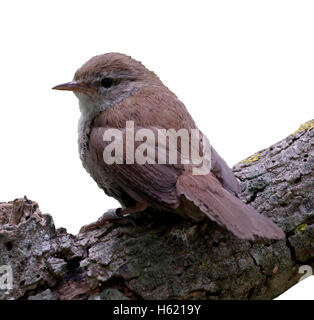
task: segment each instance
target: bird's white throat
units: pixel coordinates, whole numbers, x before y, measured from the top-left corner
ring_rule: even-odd
[[[84,94],[75,93],[79,100],[79,106],[81,114],[79,121],[78,128],[78,140],[79,152],[81,159],[83,159],[88,145],[88,136],[90,132],[91,123],[95,116],[108,107],[105,101],[95,101],[89,97]]]

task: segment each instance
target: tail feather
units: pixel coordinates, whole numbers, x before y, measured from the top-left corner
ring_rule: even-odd
[[[179,177],[176,185],[179,195],[183,195],[187,200],[191,201],[195,205],[212,220],[225,227],[239,238],[252,240],[258,237],[273,239],[284,239],[285,235],[281,228],[274,223],[271,219],[265,217],[223,188],[219,181],[211,174],[204,176],[195,176],[188,174],[184,174]]]

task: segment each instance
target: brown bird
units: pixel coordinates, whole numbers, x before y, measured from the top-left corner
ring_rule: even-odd
[[[194,165],[180,162],[173,164],[168,161],[164,164],[157,163],[126,163],[126,155],[123,156],[123,163],[107,163],[104,159],[104,150],[111,143],[103,138],[106,130],[113,128],[120,132],[126,149],[126,122],[133,120],[135,135],[141,128],[150,129],[156,136],[158,129],[187,129],[190,138],[192,129],[198,128],[183,104],[161,81],[158,77],[139,62],[126,55],[117,53],[109,53],[93,57],[77,70],[73,81],[56,86],[52,89],[73,91],[78,98],[81,114],[79,125],[79,153],[84,167],[106,194],[115,198],[120,202],[122,208],[108,210],[98,221],[87,226],[83,227],[83,231],[99,226],[113,219],[134,213],[143,211],[148,207],[169,212],[174,212],[186,217],[198,220],[208,217],[240,238],[249,239],[260,237],[279,239],[286,237],[283,231],[273,222],[245,204],[236,196],[240,190],[239,184],[232,171],[215,150],[211,147],[211,170],[206,174],[196,175],[192,173]],[[176,152],[179,159],[183,152],[181,148],[177,147]],[[203,134],[201,133],[200,145],[204,146]],[[140,143],[135,142],[135,150]]]

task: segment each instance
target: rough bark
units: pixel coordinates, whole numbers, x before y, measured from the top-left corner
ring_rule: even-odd
[[[298,273],[300,265],[314,265],[314,139],[313,120],[282,141],[236,165],[233,170],[242,183],[241,198],[266,216],[271,218],[283,228],[287,236],[286,240],[278,241],[265,240],[249,241],[238,239],[223,228],[207,220],[197,223],[185,220],[172,214],[147,212],[133,216],[134,224],[110,224],[85,234],[72,235],[62,228],[56,230],[51,216],[40,212],[37,203],[24,198],[7,203],[0,203],[0,265],[11,265],[13,272],[13,290],[0,290],[0,299],[207,299],[271,299],[279,295],[296,283],[302,275]]]

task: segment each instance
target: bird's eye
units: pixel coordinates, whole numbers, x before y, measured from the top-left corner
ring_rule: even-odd
[[[111,78],[103,78],[101,81],[101,85],[105,88],[110,88],[113,84],[113,79]]]

